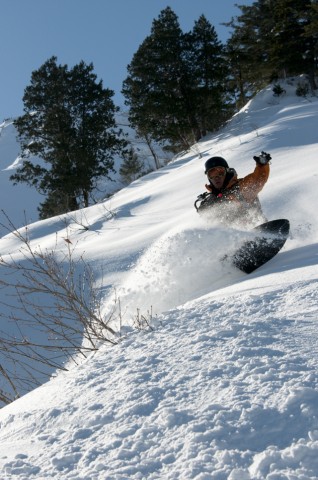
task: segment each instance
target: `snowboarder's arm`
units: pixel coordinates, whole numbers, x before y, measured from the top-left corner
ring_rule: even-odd
[[[253,201],[264,186],[267,181],[269,176],[270,170],[269,160],[271,159],[270,155],[264,152],[258,157],[255,156],[254,159],[256,162],[256,166],[254,172],[241,179],[239,183],[240,185],[240,189],[244,197],[248,201]]]

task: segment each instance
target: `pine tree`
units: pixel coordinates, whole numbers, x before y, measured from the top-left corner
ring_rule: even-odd
[[[307,60],[309,60],[309,77],[312,89],[314,90],[317,89],[317,84],[315,79],[315,75],[317,71],[318,67],[318,0],[313,0],[310,7],[307,12],[307,20],[304,26],[304,37],[309,39],[310,45],[310,50],[306,54]]]
[[[306,73],[312,76],[314,63],[313,56],[314,43],[313,38],[309,36],[305,37],[305,27],[310,24],[310,13],[311,0],[277,0],[273,6],[273,16],[275,23],[272,30],[270,56],[272,65],[276,65],[278,72],[283,72],[287,75]]]
[[[143,161],[139,159],[138,155],[132,146],[125,154],[124,152],[123,156],[124,160],[120,167],[119,172],[123,179],[125,183],[130,183],[140,177],[144,166]]]
[[[250,6],[239,6],[242,14],[226,25],[233,28],[233,32],[227,44],[227,51],[233,79],[240,98],[244,101],[244,97],[247,91],[254,93],[261,87],[276,78],[306,73],[310,76],[312,88],[316,88],[314,80],[315,68],[315,52],[317,48],[317,33],[312,27],[315,17],[312,0],[258,0]]]
[[[234,29],[227,43],[226,47],[228,63],[230,68],[231,83],[233,93],[236,98],[236,103],[238,108],[242,107],[251,95],[268,83],[270,79],[272,71],[272,67],[270,63],[269,53],[271,38],[271,31],[273,27],[272,6],[272,0],[259,0],[251,6],[238,5],[242,13],[224,25]]]
[[[128,76],[124,82],[122,92],[126,99],[126,105],[130,106],[129,115],[130,123],[137,131],[140,136],[149,135],[157,142],[165,142],[170,141],[171,147],[180,146],[184,148],[189,146],[188,138],[189,126],[189,121],[182,93],[184,78],[182,59],[182,46],[183,36],[177,17],[170,7],[167,7],[152,24],[151,33],[143,42],[135,54],[128,68]]]
[[[113,91],[103,88],[102,82],[96,82],[97,77],[93,72],[93,66],[81,62],[69,70],[67,65],[57,65],[57,57],[51,57],[39,70],[32,72],[31,83],[25,90],[23,99],[25,114],[15,121],[24,158],[23,164],[11,178],[14,183],[25,182],[47,196],[46,200],[39,209],[41,218],[76,209],[82,205],[88,207],[89,195],[99,177],[108,176],[113,169],[113,155],[120,153],[126,144],[117,131],[114,116],[117,109],[111,99]],[[41,163],[36,164],[27,159],[31,155],[41,158]]]
[[[142,43],[128,67],[128,76],[123,84],[123,93],[126,99],[126,104],[130,107],[129,120],[140,136],[148,135],[157,142],[170,142],[170,149],[176,151],[187,148],[209,131],[213,131],[220,126],[229,115],[230,105],[226,92],[227,72],[222,44],[218,41],[214,27],[202,15],[196,23],[192,32],[184,34],[179,26],[178,17],[168,6],[152,24],[151,34]]]
[[[186,35],[188,50],[186,55],[187,57],[188,69],[191,73],[191,78],[194,85],[192,96],[193,111],[196,117],[196,123],[199,130],[198,139],[210,132],[217,130],[228,117],[232,111],[232,105],[229,99],[227,85],[229,71],[226,64],[224,47],[219,40],[215,29],[206,18],[203,14],[195,23],[192,32]]]

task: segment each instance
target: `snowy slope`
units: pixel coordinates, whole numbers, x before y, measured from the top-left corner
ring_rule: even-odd
[[[286,84],[287,95],[282,98],[274,98],[270,87],[262,91],[218,134],[199,143],[194,149],[162,169],[143,178],[122,190],[104,204],[96,205],[78,214],[90,228],[83,233],[75,221],[67,233],[79,253],[84,253],[102,282],[105,316],[112,305],[114,287],[121,299],[124,323],[132,328],[135,309],[154,310],[153,331],[139,332],[130,328],[117,346],[106,345],[79,366],[63,373],[0,411],[0,470],[4,479],[124,480],[128,479],[197,480],[296,480],[316,479],[318,475],[318,349],[317,345],[318,221],[315,210],[318,198],[317,134],[318,102],[316,98],[305,99],[294,96],[295,85]],[[211,155],[223,155],[242,177],[254,168],[253,155],[261,150],[272,153],[271,176],[260,197],[268,219],[287,217],[291,222],[291,237],[277,257],[249,276],[220,264],[219,253],[237,242],[241,232],[228,233],[215,225],[206,225],[192,207],[196,196],[204,190],[203,162]],[[48,248],[64,248],[65,226],[60,218],[30,224],[31,243]],[[9,235],[0,240],[2,255],[18,252],[19,244]]]

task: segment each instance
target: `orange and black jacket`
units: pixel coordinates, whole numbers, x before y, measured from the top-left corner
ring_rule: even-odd
[[[226,216],[226,223],[231,223],[231,218],[247,217],[247,215],[256,214],[263,216],[258,196],[268,179],[270,170],[269,164],[263,165],[256,164],[254,171],[243,178],[237,178],[237,174],[235,170],[231,168],[228,171],[224,181],[223,187],[219,190],[214,187],[211,183],[205,186],[208,191],[198,197],[195,206],[199,213],[209,213],[212,207],[214,216],[224,217],[225,208],[219,209],[219,216],[213,207],[230,205],[232,208],[227,212],[231,212]]]

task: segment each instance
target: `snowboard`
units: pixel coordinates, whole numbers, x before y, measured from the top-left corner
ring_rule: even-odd
[[[284,245],[288,237],[290,228],[290,222],[286,219],[278,219],[267,222],[256,227],[251,232],[256,232],[256,236],[253,240],[248,240],[240,247],[236,251],[231,257],[231,261],[235,267],[248,274],[252,272],[273,258],[281,249]]]

